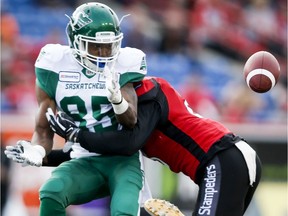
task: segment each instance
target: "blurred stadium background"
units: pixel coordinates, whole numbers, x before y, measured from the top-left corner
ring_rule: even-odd
[[[164,77],[176,87],[196,111],[204,116],[218,120],[243,137],[255,148],[263,162],[263,177],[258,190],[246,216],[281,216],[288,215],[287,208],[287,1],[283,0],[161,0],[120,0],[116,1],[98,1],[109,5],[120,17],[126,14],[132,14],[121,23],[124,36],[123,46],[135,47],[147,52],[148,74]],[[64,14],[71,14],[78,5],[90,1],[74,0],[1,0],[1,150],[7,145],[14,145],[18,139],[30,139],[34,125],[34,117],[37,107],[34,91],[34,63],[41,47],[47,43],[56,43],[67,44],[65,29],[68,20]],[[1,212],[5,216],[37,216],[39,203],[37,191],[42,183],[48,178],[52,168],[23,168],[17,164],[10,163],[1,153]],[[198,188],[186,177],[181,174],[174,174],[157,162],[146,160],[146,174],[154,197],[167,199],[179,206],[187,215],[191,215]],[[243,65],[250,55],[259,50],[266,50],[275,55],[281,66],[281,78],[272,91],[264,94],[257,94],[248,89],[242,75]],[[106,204],[104,199],[102,203],[96,202],[83,206],[72,206],[68,208],[68,215],[74,216],[85,215],[104,215],[105,209],[100,209]],[[62,140],[56,136],[57,148],[61,148]]]

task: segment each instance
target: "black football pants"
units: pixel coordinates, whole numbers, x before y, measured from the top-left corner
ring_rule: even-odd
[[[252,186],[250,185],[247,165],[241,152],[235,145],[233,147],[219,153],[210,161],[206,167],[204,176],[199,185],[199,193],[193,216],[207,215],[212,216],[242,216],[247,208],[257,187],[260,180],[261,172],[261,163],[257,155],[256,158],[256,179]]]

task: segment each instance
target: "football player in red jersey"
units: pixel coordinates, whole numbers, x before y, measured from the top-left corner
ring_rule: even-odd
[[[168,82],[161,78],[153,77],[148,77],[134,85],[138,96],[138,121],[135,128],[131,129],[124,128],[118,131],[99,132],[95,133],[78,129],[65,113],[57,113],[56,118],[52,112],[46,112],[52,129],[67,140],[70,145],[76,142],[88,150],[102,154],[116,154],[131,155],[140,148],[148,158],[156,158],[168,165],[173,172],[181,172],[190,177],[199,187],[199,194],[193,215],[242,216],[247,208],[259,183],[261,175],[261,163],[255,151],[246,143],[244,139],[236,135],[220,123],[201,116],[193,111],[185,100]],[[64,161],[63,152],[54,150],[48,157],[45,165],[56,165]],[[68,154],[65,159],[70,159]]]

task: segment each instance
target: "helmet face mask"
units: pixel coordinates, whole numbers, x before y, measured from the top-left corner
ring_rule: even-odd
[[[106,64],[115,60],[118,56],[121,45],[123,34],[120,30],[118,17],[115,12],[104,4],[98,3],[87,3],[78,7],[72,15],[66,29],[68,40],[77,61],[80,64],[91,72],[103,72],[104,68]]]

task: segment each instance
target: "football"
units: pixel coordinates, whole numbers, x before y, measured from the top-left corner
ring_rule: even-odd
[[[263,93],[267,92],[274,87],[278,80],[280,75],[280,67],[279,63],[275,57],[270,53],[266,51],[259,51],[250,56],[246,62],[244,66],[244,71],[243,69],[245,79],[247,84],[250,89],[258,93]]]

